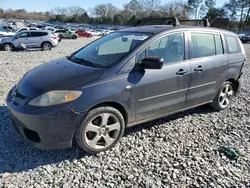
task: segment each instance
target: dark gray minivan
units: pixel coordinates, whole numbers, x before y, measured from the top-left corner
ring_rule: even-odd
[[[74,139],[82,149],[90,153],[95,153],[106,150],[114,146],[122,136],[125,128],[161,117],[208,103],[217,110],[225,110],[229,105],[233,96],[240,88],[240,79],[244,62],[246,58],[244,48],[237,35],[228,31],[206,27],[159,25],[150,25],[130,28],[113,33],[103,37],[82,48],[68,57],[55,60],[40,66],[25,74],[23,78],[12,88],[7,97],[7,103],[14,128],[27,141],[36,147],[45,149],[71,147]]]

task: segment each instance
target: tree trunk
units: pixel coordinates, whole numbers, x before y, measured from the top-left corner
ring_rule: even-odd
[[[250,12],[250,5],[248,9],[248,10],[245,21],[245,24],[248,25],[248,21]]]
[[[241,10],[240,20],[239,27],[239,31],[242,31],[242,25],[243,13],[244,7],[242,3]]]

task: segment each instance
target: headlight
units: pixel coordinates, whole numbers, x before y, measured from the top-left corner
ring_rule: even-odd
[[[63,90],[56,90],[54,91],[50,91],[39,96],[29,102],[28,104],[32,106],[40,106],[42,107],[55,105],[63,103],[66,103],[74,100],[78,98],[82,93],[81,91],[77,91]]]

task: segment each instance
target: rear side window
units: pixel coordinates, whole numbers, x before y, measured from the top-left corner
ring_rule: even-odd
[[[43,32],[41,32],[41,36],[47,36],[48,34],[49,33]]]
[[[224,52],[223,51],[223,47],[221,37],[220,35],[214,35],[215,43],[216,51],[216,55],[223,54]]]
[[[195,33],[191,33],[191,53],[192,58],[198,58],[211,56],[215,55],[215,42],[213,34],[207,34]]]
[[[45,32],[31,32],[31,37],[40,37],[45,36],[48,34]]]
[[[237,53],[241,51],[240,48],[239,43],[237,37],[232,36],[228,35],[225,35],[227,46],[228,52],[229,54],[233,53]]]

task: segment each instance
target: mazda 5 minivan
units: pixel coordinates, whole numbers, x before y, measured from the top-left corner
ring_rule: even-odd
[[[244,62],[246,58],[244,48],[237,35],[229,31],[206,27],[151,25],[125,29],[105,36],[91,43],[67,57],[54,60],[39,66],[25,74],[22,79],[9,91],[7,102],[14,128],[24,139],[36,147],[45,149],[71,147],[74,140],[86,152],[95,153],[109,149],[115,145],[122,136],[126,128],[138,124],[209,103],[212,107],[218,110],[224,110],[229,106],[233,96],[240,90],[240,79]]]

